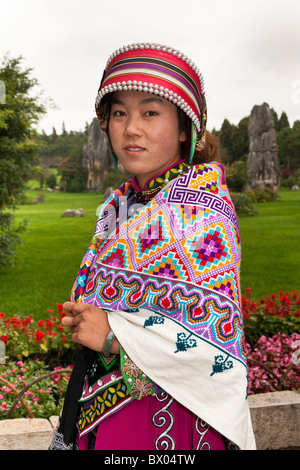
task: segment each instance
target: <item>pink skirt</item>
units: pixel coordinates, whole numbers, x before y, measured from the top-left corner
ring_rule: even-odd
[[[145,397],[140,400],[133,400],[122,408],[108,416],[92,431],[77,439],[78,450],[86,450],[90,449],[99,450],[226,450],[223,436],[210,426],[180,404],[167,394],[163,393],[156,396]]]

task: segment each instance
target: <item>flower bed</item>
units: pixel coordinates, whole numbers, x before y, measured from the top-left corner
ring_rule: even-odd
[[[27,417],[44,418],[59,414],[67,386],[73,361],[73,356],[76,346],[72,341],[69,331],[61,326],[61,318],[66,315],[61,304],[57,304],[56,310],[48,310],[48,319],[35,321],[31,315],[23,318],[19,316],[7,317],[4,313],[0,313],[0,340],[5,344],[6,360],[4,365],[0,366],[0,420],[11,416],[15,418]],[[17,403],[15,398],[23,392]]]
[[[252,394],[288,390],[300,390],[299,360],[298,357],[300,349],[300,334],[294,333],[289,336],[281,333],[268,338],[262,335],[254,348],[247,344],[248,376],[249,383],[248,386],[248,393]]]
[[[9,418],[11,413],[13,418],[31,417],[40,418],[49,418],[50,416],[59,415],[69,379],[69,373],[65,372],[61,375],[60,371],[65,370],[60,367],[55,368],[56,373],[51,371],[52,376],[46,377],[48,368],[44,361],[37,360],[15,361],[6,362],[5,369],[0,375],[0,419]],[[17,396],[25,387],[26,388],[20,400],[16,400]]]
[[[278,293],[263,297],[257,303],[251,299],[251,289],[246,289],[246,295],[242,297],[242,306],[248,366],[249,385],[248,390],[249,394],[288,390],[300,390],[299,368],[300,360],[300,307],[300,294],[296,289],[292,293],[282,291]]]
[[[66,315],[61,304],[57,304],[56,311],[48,310],[48,319],[35,321],[32,316],[23,317],[7,317],[4,313],[0,313],[0,339],[5,346],[7,356],[5,365],[0,366],[0,419],[27,417],[48,417],[59,414],[69,378],[75,350],[77,346],[72,342],[69,331],[61,327],[61,318]],[[247,289],[246,295],[242,297],[242,302],[249,381],[248,394],[286,390],[300,390],[299,370],[300,356],[300,336],[299,332],[300,318],[300,297],[298,291],[291,293],[282,292],[265,297],[256,302],[251,299],[251,290]]]
[[[269,337],[275,335],[280,332],[289,335],[296,332],[300,332],[300,294],[296,289],[292,293],[282,291],[278,293],[263,297],[257,302],[251,299],[251,289],[246,289],[246,295],[242,295],[242,307],[244,326],[246,341],[254,347],[261,336]]]
[[[66,315],[61,304],[57,304],[56,311],[48,309],[48,319],[35,321],[32,315],[24,317],[17,316],[11,317],[7,317],[4,313],[0,313],[0,340],[5,343],[7,356],[21,360],[31,357],[43,357],[46,363],[50,361],[52,355],[58,360],[72,352],[75,348],[68,330],[62,327],[61,322],[62,317]]]

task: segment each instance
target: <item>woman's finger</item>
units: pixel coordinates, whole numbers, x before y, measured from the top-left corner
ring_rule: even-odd
[[[63,317],[61,321],[62,325],[67,327],[71,327],[75,326],[74,323],[74,317],[72,316],[67,316]]]
[[[77,315],[87,309],[91,307],[90,306],[89,304],[81,303],[77,303],[68,301],[63,304],[64,311],[65,309],[69,314],[74,316]]]
[[[68,301],[63,304],[63,309],[69,313],[69,314],[73,314],[73,311],[75,304],[76,303]]]

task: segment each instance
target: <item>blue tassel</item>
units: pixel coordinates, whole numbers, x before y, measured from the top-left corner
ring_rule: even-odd
[[[119,172],[118,165],[118,160],[114,153],[112,155],[115,171],[116,169],[116,172]]]
[[[189,164],[191,164],[193,159],[197,142],[197,139],[198,135],[197,130],[193,122],[192,121],[191,132],[191,142],[190,149]]]

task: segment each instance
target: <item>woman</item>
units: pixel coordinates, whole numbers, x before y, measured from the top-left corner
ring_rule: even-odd
[[[182,449],[225,449],[232,445],[241,449],[255,449],[247,399],[247,375],[240,303],[240,237],[236,215],[228,192],[216,142],[206,130],[206,104],[202,77],[195,65],[179,51],[155,44],[134,44],[117,50],[108,60],[96,99],[96,110],[102,129],[107,132],[116,168],[119,163],[134,176],[111,195],[103,205],[92,241],[83,260],[70,297],[63,307],[69,314],[62,323],[71,329],[73,341],[81,345],[70,381],[59,426],[52,447],[56,449]]]

